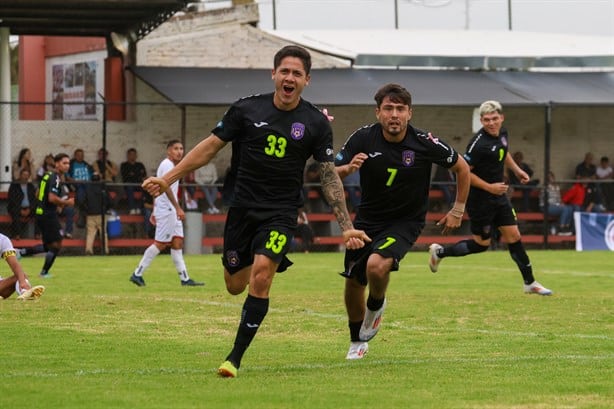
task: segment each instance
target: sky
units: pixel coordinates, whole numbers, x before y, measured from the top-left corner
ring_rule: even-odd
[[[614,37],[614,0],[255,0],[259,4],[260,18],[259,27],[265,29],[301,30],[314,29],[388,29],[487,30],[505,30],[524,31],[609,36]]]

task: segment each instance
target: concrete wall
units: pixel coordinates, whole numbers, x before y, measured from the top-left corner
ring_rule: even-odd
[[[234,8],[206,13],[197,13],[171,19],[138,43],[137,60],[139,65],[173,65],[271,68],[273,53],[287,42],[257,30],[252,25],[259,18],[253,3]],[[134,146],[149,172],[153,173],[165,153],[166,142],[171,139],[181,139],[181,110],[167,101],[147,85],[136,80],[136,100],[144,104],[135,108],[135,121],[109,122],[107,130],[107,145],[111,159],[119,163],[125,159],[125,150]],[[596,158],[606,155],[614,159],[613,131],[614,127],[614,107],[588,107],[555,107],[552,119],[552,167],[559,179],[571,178],[577,163],[582,162],[585,152],[592,151]],[[98,121],[12,121],[12,151],[14,157],[22,147],[31,147],[36,164],[48,153],[66,152],[70,154],[77,148],[84,148],[87,160],[93,162],[102,143],[102,123]],[[511,151],[522,150],[527,163],[537,172],[535,176],[543,181],[544,133],[545,112],[543,107],[511,107],[506,107],[506,125],[511,133]],[[436,107],[414,106],[412,122],[414,126],[432,131],[462,152],[473,133],[471,129],[473,107]],[[334,115],[335,149],[339,149],[348,136],[357,128],[375,120],[374,106],[329,106],[329,110]],[[186,148],[190,149],[211,131],[226,110],[228,106],[186,107]],[[347,62],[313,52],[314,68],[331,67],[347,67]],[[226,147],[215,161],[220,174],[227,168],[230,156],[230,147]]]
[[[614,148],[612,130],[614,126],[614,107],[554,107],[552,119],[552,167],[559,180],[573,178],[575,166],[583,160],[585,152],[593,152],[597,160],[602,154],[614,159]],[[136,122],[109,122],[107,132],[107,144],[111,159],[119,163],[124,160],[126,149],[136,147],[149,172],[153,173],[159,162],[165,155],[165,145],[168,140],[176,138],[181,139],[181,110],[173,105],[138,105]],[[71,154],[78,147],[86,150],[86,160],[93,161],[102,142],[102,124],[97,121],[13,121],[12,151],[16,153],[23,147],[30,147],[37,163],[48,153],[67,152]],[[534,169],[536,178],[543,180],[544,134],[544,107],[506,107],[506,124],[510,133],[511,151],[522,151],[528,164]],[[414,106],[412,124],[419,128],[430,130],[463,153],[472,134],[471,127],[472,107],[430,107]],[[335,149],[339,149],[350,134],[359,127],[375,120],[374,108],[370,106],[329,106],[329,110],[335,117],[333,124]],[[225,112],[227,106],[211,106],[207,107],[186,107],[186,148],[190,149],[209,133]],[[148,102],[161,103],[163,99],[144,84],[138,84],[139,95],[146,98]],[[228,165],[231,150],[229,146],[221,152],[215,162],[221,174]]]

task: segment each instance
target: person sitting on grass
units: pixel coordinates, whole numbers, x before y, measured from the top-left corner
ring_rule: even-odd
[[[18,260],[17,253],[13,246],[11,240],[6,236],[0,233],[0,255],[7,263],[13,274],[13,275],[7,278],[0,278],[0,299],[5,299],[11,296],[14,292],[18,292],[17,300],[34,300],[39,298],[45,290],[45,286],[31,286],[25,273]]]

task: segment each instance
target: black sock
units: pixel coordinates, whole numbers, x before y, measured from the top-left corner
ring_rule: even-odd
[[[369,294],[368,298],[367,299],[367,308],[372,311],[376,311],[380,309],[384,303],[385,298],[380,299],[376,299],[374,298]]]
[[[46,253],[45,257],[45,261],[42,269],[41,274],[48,274],[56,258],[58,253],[58,249],[51,249]]]
[[[448,247],[445,247],[441,250],[436,253],[441,259],[448,256],[455,257],[460,257],[472,254],[483,252],[487,250],[489,246],[483,246],[479,244],[472,239],[460,241],[453,245]]]
[[[351,341],[352,342],[356,342],[360,341],[360,337],[359,334],[362,323],[362,321],[354,322],[348,321],[348,326],[350,331]]]
[[[239,325],[233,349],[226,359],[232,362],[235,367],[239,369],[243,355],[253,339],[260,325],[264,319],[268,311],[269,303],[269,298],[258,298],[248,294],[243,306],[242,317],[241,321]]]
[[[525,284],[530,284],[535,280],[533,275],[532,268],[530,261],[521,241],[520,240],[514,243],[508,244],[508,249],[512,258],[516,263],[522,275]]]
[[[46,252],[45,251],[44,247],[41,243],[32,247],[23,248],[19,250],[21,254],[21,256],[26,256],[38,254]]]

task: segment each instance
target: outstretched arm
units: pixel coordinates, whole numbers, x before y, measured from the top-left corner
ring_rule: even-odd
[[[364,247],[364,241],[369,242],[372,240],[363,231],[354,229],[346,204],[344,190],[341,180],[332,162],[320,162],[320,176],[323,194],[328,203],[332,208],[334,214],[337,219],[340,226],[343,231],[344,240],[348,248],[353,249]]]
[[[152,177],[148,178],[143,182],[142,187],[147,190],[154,198],[165,192],[171,184],[188,174],[190,172],[208,163],[227,143],[214,134],[211,134],[203,140],[191,150],[188,153],[175,167],[161,177]]]

